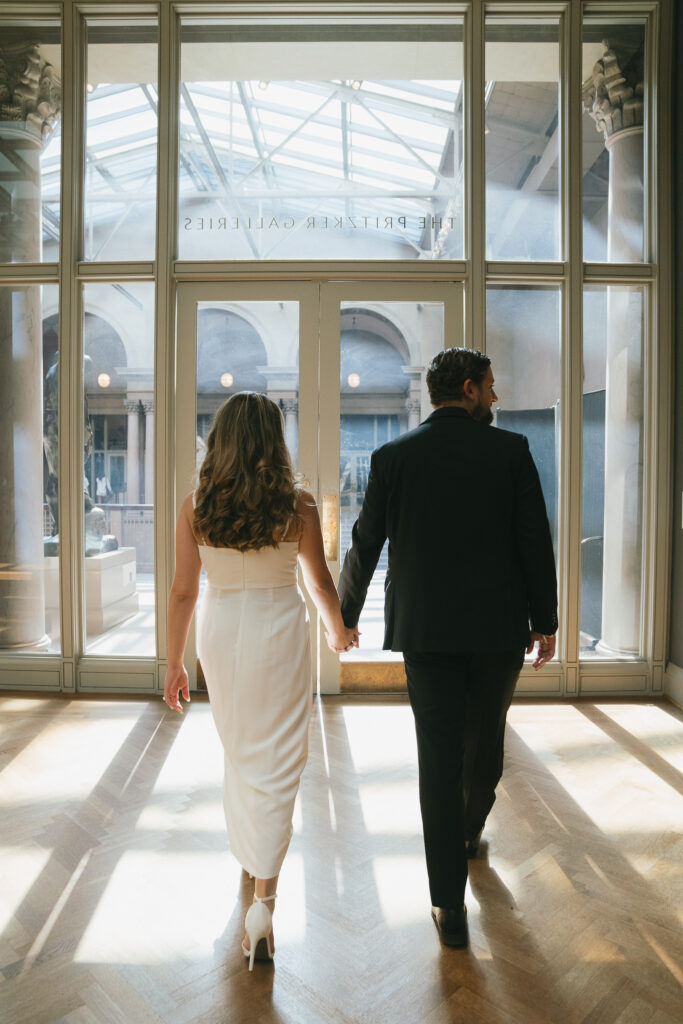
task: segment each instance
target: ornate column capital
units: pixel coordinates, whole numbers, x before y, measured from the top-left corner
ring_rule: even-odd
[[[61,112],[61,81],[54,67],[42,59],[38,42],[13,43],[0,47],[0,121],[24,124],[30,135],[37,141],[44,142],[48,139]]]
[[[139,399],[124,399],[124,406],[126,410],[129,415],[135,415],[140,413],[140,408],[141,404]]]
[[[281,406],[282,410],[285,415],[298,413],[298,400],[295,398],[285,398],[281,400]]]
[[[141,400],[140,404],[146,416],[149,415],[153,415],[154,411],[154,402],[152,398],[148,398]]]
[[[421,403],[419,398],[415,397],[409,397],[406,401],[405,406],[408,413],[415,413],[419,415],[421,411]]]
[[[604,39],[604,55],[595,63],[592,74],[582,85],[583,107],[595,121],[597,131],[603,132],[607,148],[620,133],[642,129],[644,122],[644,50],[642,42],[634,51],[633,44],[615,39]]]

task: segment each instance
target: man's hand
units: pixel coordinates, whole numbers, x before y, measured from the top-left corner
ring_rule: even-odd
[[[556,635],[549,635],[549,636],[532,631],[530,635],[530,641],[525,653],[530,654],[533,652],[535,644],[538,643],[538,648],[533,664],[534,670],[538,670],[554,657],[556,646]]]

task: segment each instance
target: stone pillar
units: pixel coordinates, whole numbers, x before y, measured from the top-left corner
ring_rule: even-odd
[[[406,407],[408,414],[408,430],[412,430],[418,426],[420,422],[420,417],[421,407],[419,398],[412,395],[406,402]]]
[[[405,405],[408,415],[408,430],[416,428],[422,420],[422,391],[424,383],[425,371],[423,366],[403,366],[401,371],[409,377],[409,391],[407,396]]]
[[[296,465],[298,454],[298,402],[296,398],[285,398],[282,402],[282,407],[285,419],[285,440],[290,453],[293,465]]]
[[[139,430],[140,408],[140,400],[126,400],[124,404],[128,414],[127,435],[127,459],[126,468],[127,480],[126,503],[131,504],[138,504],[140,500],[140,462],[139,458],[140,438]]]
[[[154,503],[154,410],[153,400],[147,399],[142,402],[145,418],[144,453],[144,502],[149,505]]]
[[[285,420],[285,438],[290,454],[293,465],[297,466],[298,454],[298,370],[296,366],[268,366],[257,367],[257,371],[266,378],[266,394],[279,405]]]
[[[0,564],[0,648],[44,648],[49,641],[45,634],[43,560],[43,439],[42,330],[39,286],[33,285],[0,288],[0,438]],[[41,59],[39,45],[31,42],[0,44],[0,149],[6,169],[2,183],[0,262],[40,262],[41,255],[40,153],[60,110],[59,85],[52,67]]]
[[[643,410],[642,320],[639,310],[639,295],[626,287],[615,287],[608,290],[605,444],[605,484],[602,634],[597,649],[604,657],[638,654],[641,622],[642,528],[642,444]],[[635,47],[626,40],[605,40],[605,51],[583,88],[584,104],[603,134],[609,154],[608,258],[609,262],[640,262],[643,258],[643,157],[644,89],[642,40]]]

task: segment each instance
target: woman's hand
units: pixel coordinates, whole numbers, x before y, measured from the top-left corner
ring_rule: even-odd
[[[180,694],[186,702],[190,702],[189,681],[186,668],[182,664],[176,668],[168,667],[166,671],[163,700],[167,703],[168,707],[173,709],[182,714],[183,709],[179,699]]]
[[[336,653],[342,653],[359,646],[359,632],[357,628],[342,627],[342,629],[324,633],[330,650]]]

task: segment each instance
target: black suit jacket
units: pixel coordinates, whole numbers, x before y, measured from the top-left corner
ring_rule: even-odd
[[[400,651],[470,651],[480,649],[514,650],[528,643],[530,628],[547,635],[557,630],[556,574],[550,531],[538,474],[524,436],[477,422],[462,407],[444,407],[433,412],[419,427],[374,451],[365,498],[343,566],[339,586],[343,617],[347,626],[356,626],[385,538],[389,538],[389,566],[385,586],[385,649]]]

